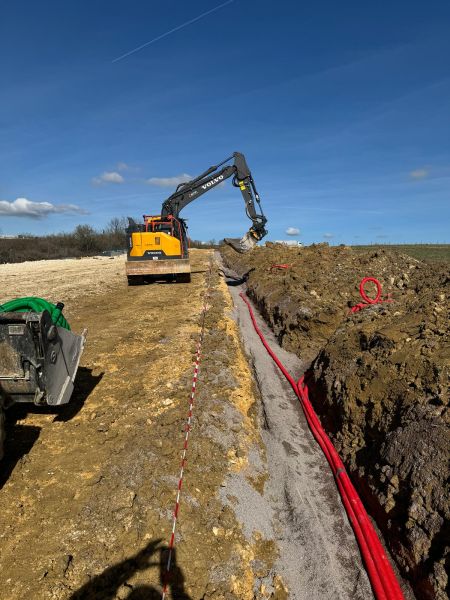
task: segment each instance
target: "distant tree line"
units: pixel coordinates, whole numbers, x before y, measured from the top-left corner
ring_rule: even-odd
[[[63,233],[40,236],[34,236],[30,234],[22,234],[15,238],[0,238],[0,264],[49,259],[73,258],[87,256],[93,256],[112,251],[126,251],[127,245],[127,235],[126,230],[129,222],[126,217],[113,218],[103,230],[99,231],[88,225],[79,225],[70,233]],[[195,240],[190,240],[190,246],[196,248],[209,248],[218,246],[214,239],[206,243]]]

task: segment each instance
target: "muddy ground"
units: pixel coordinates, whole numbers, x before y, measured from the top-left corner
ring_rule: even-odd
[[[156,284],[127,288],[123,257],[41,262],[0,266],[0,303],[18,296],[36,295],[66,303],[65,313],[75,333],[88,327],[88,339],[70,406],[54,409],[18,406],[8,410],[6,457],[0,464],[0,593],[2,600],[29,598],[59,600],[160,599],[162,575],[167,557],[192,376],[194,356],[212,252],[194,250],[192,284]],[[213,266],[202,359],[179,518],[169,599],[285,600],[363,599],[373,597],[351,531],[323,457],[311,440],[289,388],[260,359],[248,330],[245,339],[256,380],[242,345],[231,294]]]
[[[450,446],[448,398],[448,372],[449,360],[448,299],[449,273],[448,264],[429,265],[399,253],[382,250],[357,253],[346,247],[331,248],[323,244],[294,250],[277,245],[256,249],[244,256],[237,256],[226,248],[223,253],[226,264],[247,279],[248,292],[283,347],[294,352],[309,364],[308,379],[313,402],[372,514],[380,527],[402,573],[412,584],[418,598],[447,598],[449,549],[448,450]],[[349,314],[349,307],[360,302],[358,284],[365,275],[380,279],[385,297],[390,293],[394,302],[375,305],[354,314]],[[273,265],[286,265],[285,270]]]

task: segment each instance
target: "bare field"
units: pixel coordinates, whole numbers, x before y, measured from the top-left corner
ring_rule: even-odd
[[[76,306],[75,299],[101,294],[123,284],[125,255],[116,257],[98,257],[78,259],[31,261],[17,264],[6,264],[0,265],[0,304],[15,297],[35,296],[42,297],[54,302],[60,300],[66,303],[65,311],[69,318]]]
[[[55,261],[0,266],[3,299],[34,294],[66,302],[65,312],[75,332],[88,326],[88,342],[77,380],[77,388],[71,404],[57,412],[43,409],[16,407],[10,410],[6,454],[2,470],[0,578],[3,598],[125,598],[132,592],[146,598],[159,597],[167,544],[169,540],[192,373],[192,358],[199,331],[199,318],[211,252],[193,252],[193,283],[127,287],[122,258]],[[247,412],[252,403],[250,371],[241,358],[240,384],[227,385],[228,378],[234,382],[229,354],[234,364],[241,355],[235,331],[223,348],[224,356],[204,360],[203,371],[219,371],[224,381],[198,393],[199,418],[206,429],[211,419],[219,431],[234,423],[228,446],[193,429],[188,480],[177,536],[177,549],[170,598],[228,597],[251,597],[254,580],[249,562],[256,554],[269,569],[274,557],[245,540],[234,517],[215,496],[226,471],[240,469],[250,442],[258,448],[258,435]],[[208,311],[208,324],[215,334],[233,327],[224,315],[224,292],[215,288],[215,308]],[[233,414],[221,416],[224,402]],[[207,335],[205,345],[218,343]],[[231,449],[241,447],[239,460]]]
[[[355,251],[360,252],[373,251],[377,249],[381,249],[400,252],[408,255],[420,260],[433,263],[440,262],[450,263],[450,244],[390,244],[388,245],[378,244],[363,246],[351,246]]]
[[[312,440],[295,398],[270,364],[263,363],[263,354],[247,325],[245,337],[251,364],[259,364],[258,388],[243,347],[232,297],[221,279],[211,251],[192,250],[192,284],[161,284],[127,287],[122,257],[0,265],[1,302],[20,296],[35,295],[66,303],[65,313],[75,333],[88,327],[88,341],[77,377],[76,389],[70,405],[57,409],[16,406],[8,411],[6,454],[0,473],[0,582],[2,599],[98,600],[160,598],[175,499],[201,312],[208,279],[210,283],[203,352],[170,581],[169,598],[181,600],[219,599],[234,600],[322,600],[371,598],[371,591],[354,540],[325,461]]]

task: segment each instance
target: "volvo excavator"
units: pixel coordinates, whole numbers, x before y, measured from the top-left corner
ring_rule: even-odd
[[[175,192],[163,202],[160,216],[143,215],[144,222],[139,224],[129,217],[128,238],[128,249],[126,265],[126,272],[129,286],[159,279],[173,279],[178,282],[190,282],[189,246],[186,221],[180,217],[181,210],[190,203],[231,177],[233,186],[240,189],[244,200],[246,214],[252,222],[250,229],[241,239],[225,238],[224,242],[240,253],[246,252],[255,246],[267,233],[265,227],[267,220],[262,211],[259,195],[244,155],[237,152],[190,181],[179,184]]]

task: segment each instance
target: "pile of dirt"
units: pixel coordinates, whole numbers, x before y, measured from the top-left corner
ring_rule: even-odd
[[[443,265],[427,265],[401,253],[379,250],[357,254],[348,247],[333,248],[322,245],[291,249],[277,245],[257,249],[241,257],[227,249],[223,252],[226,265],[246,278],[249,295],[257,305],[285,348],[295,352],[304,360],[313,361],[308,374],[313,403],[349,470],[367,506],[375,517],[404,576],[410,580],[418,598],[448,598],[445,562],[448,558],[448,530],[449,516],[447,483],[449,472],[447,457],[449,442],[448,379],[449,349],[447,292],[449,282],[448,269]],[[394,302],[374,305],[354,314],[349,314],[349,306],[360,302],[358,287],[363,276],[375,276],[382,283],[384,295],[391,293]],[[273,265],[289,265],[285,269]]]
[[[275,333],[283,347],[300,355],[303,360],[312,360],[348,315],[349,307],[359,302],[359,283],[364,276],[375,276],[382,283],[384,296],[391,292],[396,296],[415,295],[414,286],[428,276],[433,268],[409,256],[378,249],[374,252],[356,253],[349,246],[330,247],[325,243],[302,248],[289,248],[280,244],[274,244],[267,247],[258,247],[249,253],[240,256],[228,248],[223,249],[224,263],[240,275],[247,276],[248,294],[257,305],[263,316]]]

